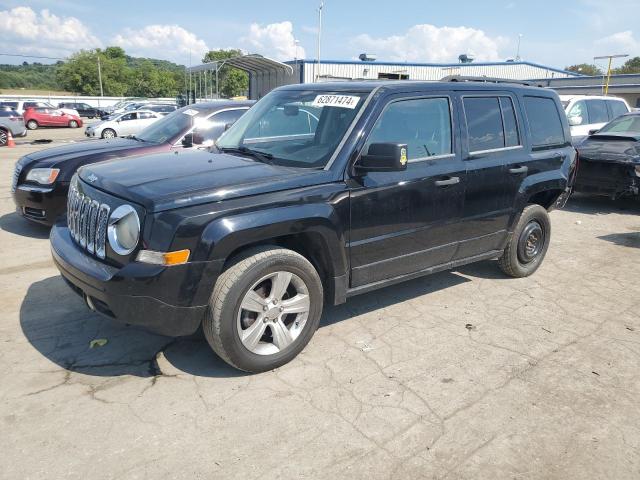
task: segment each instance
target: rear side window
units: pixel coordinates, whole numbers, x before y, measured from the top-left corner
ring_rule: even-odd
[[[591,123],[604,123],[609,121],[609,118],[606,105],[604,100],[599,100],[596,99],[592,100],[587,100],[587,109],[589,114],[589,118]]]
[[[508,147],[521,145],[520,143],[515,112],[511,98],[507,97],[500,97],[500,104],[502,112],[505,138],[505,146]]]
[[[463,97],[463,102],[468,135],[469,151],[474,152],[511,147],[520,145],[519,135],[514,107],[511,97]]]
[[[423,159],[434,156],[452,154],[450,106],[448,98],[421,98],[397,101],[389,104],[378,119],[368,139],[364,152],[368,151],[369,145],[376,143],[398,143],[407,144],[407,154],[409,161]]]
[[[498,97],[479,97],[475,98],[464,98],[463,102],[467,126],[469,147],[469,151],[480,151],[500,148],[504,147],[503,128],[500,107]]]
[[[531,131],[531,139],[533,147],[550,147],[565,144],[564,132],[560,116],[555,102],[552,98],[544,97],[524,96],[524,102],[525,108]]]
[[[607,102],[609,105],[612,114],[611,119],[617,118],[619,116],[629,112],[624,102],[615,100],[608,100]]]

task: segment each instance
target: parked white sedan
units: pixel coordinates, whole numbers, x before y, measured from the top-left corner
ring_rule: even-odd
[[[130,136],[135,135],[148,126],[163,117],[160,113],[155,112],[148,110],[136,110],[138,111],[120,113],[112,116],[108,119],[88,126],[85,130],[85,135],[88,137],[109,138]]]

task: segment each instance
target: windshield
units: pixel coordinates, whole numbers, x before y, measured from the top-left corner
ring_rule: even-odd
[[[359,92],[338,92],[311,90],[276,90],[264,97],[231,127],[216,143],[220,150],[235,150],[251,151],[266,155],[270,162],[281,165],[308,168],[322,168],[326,165],[362,106],[367,93]]]
[[[596,134],[613,134],[625,136],[640,136],[640,115],[625,115],[615,119],[600,129]]]
[[[184,134],[204,116],[209,114],[197,109],[192,106],[187,106],[173,112],[163,117],[142,130],[136,137],[140,140],[153,143],[163,143],[173,139]]]

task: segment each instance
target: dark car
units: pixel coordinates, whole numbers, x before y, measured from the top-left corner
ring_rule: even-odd
[[[70,102],[64,102],[58,104],[59,109],[60,108],[75,109],[81,117],[86,117],[91,119],[96,117],[98,118],[105,114],[105,112],[99,108],[93,107],[86,103]]]
[[[578,192],[609,196],[615,199],[624,196],[638,196],[640,191],[640,112],[631,112],[614,119],[599,130],[590,134],[577,148],[579,153],[580,163],[574,189]]]
[[[217,152],[197,151],[158,154],[82,167],[71,182],[68,217],[54,225],[51,236],[53,258],[63,277],[93,310],[125,322],[145,326],[167,335],[190,335],[202,325],[207,340],[220,357],[237,368],[253,372],[269,370],[292,360],[304,347],[318,327],[324,303],[340,304],[352,296],[423,275],[494,257],[504,272],[517,278],[531,275],[541,264],[550,242],[549,210],[565,205],[576,164],[568,123],[555,91],[509,84],[405,82],[303,83],[280,88],[266,95],[217,141]]]
[[[226,126],[233,123],[251,106],[252,102],[219,102],[199,103],[172,113],[154,123],[145,129],[134,138],[118,138],[74,143],[30,153],[20,158],[16,164],[13,177],[12,190],[17,212],[26,218],[47,225],[52,225],[57,217],[65,212],[69,181],[79,166],[115,158],[120,158],[156,152],[166,152],[185,148],[211,145],[218,136],[225,130]]]

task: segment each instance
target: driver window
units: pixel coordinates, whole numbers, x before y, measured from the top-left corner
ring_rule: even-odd
[[[368,151],[369,144],[378,143],[398,143],[407,144],[408,161],[425,159],[434,156],[452,154],[450,107],[448,98],[426,98],[400,101],[389,104],[378,119],[368,139],[364,152]]]
[[[579,122],[573,124],[576,125],[580,125],[589,124],[588,119],[586,105],[585,101],[577,101],[573,106],[570,111],[568,115],[569,118],[574,118],[574,122],[575,121],[579,120]]]
[[[137,113],[130,113],[128,114],[127,114],[122,117],[121,116],[121,121],[125,121],[134,120],[137,118]]]

